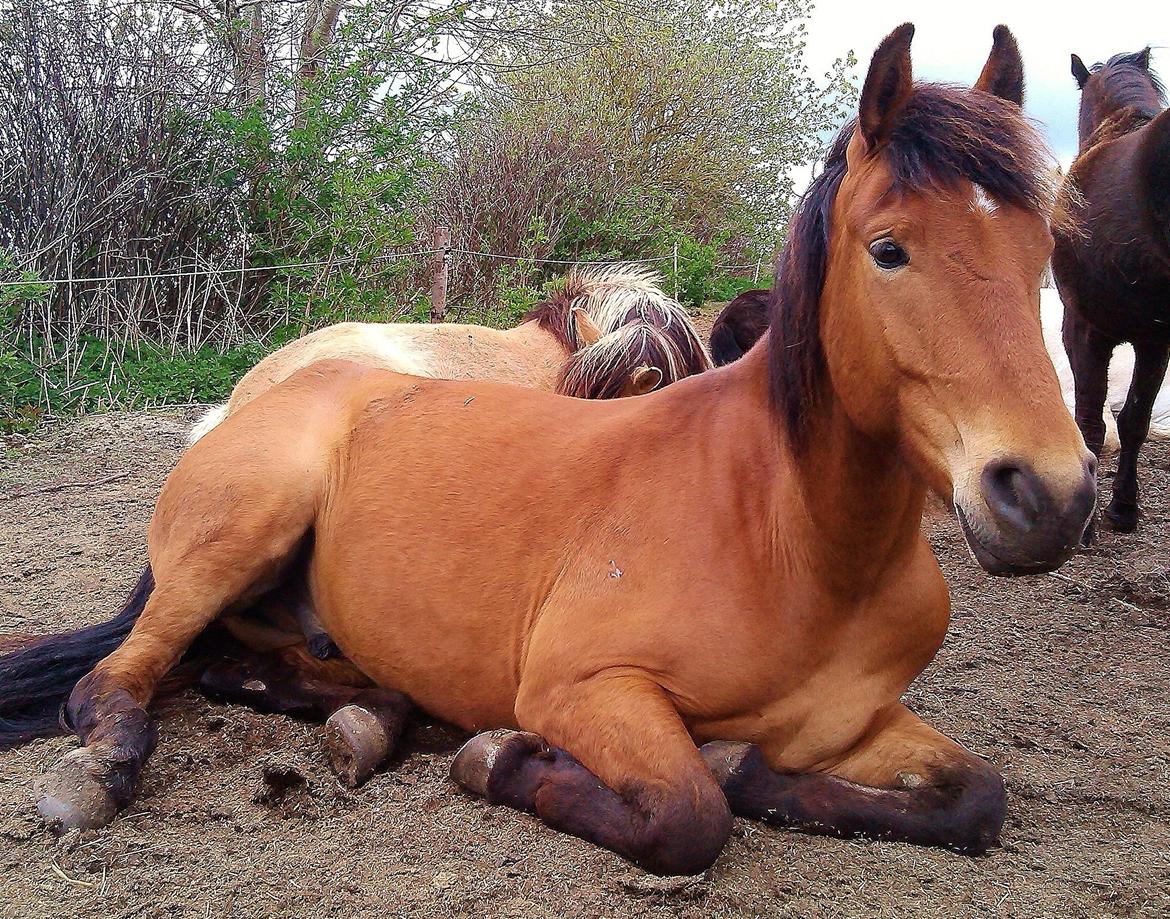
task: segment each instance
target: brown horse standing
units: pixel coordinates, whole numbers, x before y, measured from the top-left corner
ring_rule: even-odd
[[[1104,436],[1102,409],[1107,395],[1109,359],[1121,342],[1132,342],[1136,358],[1132,384],[1117,423],[1121,447],[1111,501],[1104,516],[1116,531],[1133,531],[1138,519],[1137,456],[1148,432],[1152,406],[1162,383],[1170,353],[1170,117],[1163,88],[1149,66],[1148,48],[1136,53],[1117,55],[1090,70],[1073,54],[1072,71],[1082,91],[1079,118],[1080,149],[1065,181],[1064,203],[1072,220],[1056,230],[1053,271],[1065,308],[1063,337],[1075,379],[1076,419],[1089,448],[1099,456]]]
[[[947,586],[919,526],[928,489],[952,499],[972,550],[985,569],[1000,574],[1050,571],[1074,553],[1095,501],[1095,463],[1066,409],[1045,351],[1037,312],[1039,276],[1050,252],[1043,146],[1017,108],[1023,82],[1018,51],[1003,27],[974,91],[911,82],[911,25],[903,25],[877,48],[862,92],[858,122],[844,129],[795,219],[774,295],[770,338],[739,361],[637,399],[591,402],[486,382],[422,380],[334,361],[305,370],[255,400],[193,447],[167,480],[150,526],[149,553],[157,584],[142,583],[120,626],[142,611],[125,641],[74,687],[65,712],[84,743],[45,777],[39,809],[62,826],[101,824],[127,803],[156,736],[146,707],[159,680],[223,611],[245,608],[307,552],[313,603],[347,657],[382,689],[356,691],[305,684],[306,703],[334,721],[335,736],[365,757],[363,736],[396,737],[409,703],[478,734],[457,755],[452,774],[465,789],[607,847],[658,873],[703,870],[725,845],[732,812],[814,832],[896,839],[980,852],[995,840],[1005,814],[1003,782],[991,766],[915,717],[899,699],[937,651],[949,622]],[[41,655],[22,681],[0,681],[0,703],[49,697],[56,653],[77,651],[66,636],[0,658],[0,675]]]

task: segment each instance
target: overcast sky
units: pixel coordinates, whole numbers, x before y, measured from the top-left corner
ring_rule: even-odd
[[[975,0],[961,3],[951,0],[900,0],[895,4],[851,2],[847,0],[817,0],[809,24],[807,60],[813,73],[823,73],[834,59],[853,49],[859,60],[856,80],[863,81],[869,59],[881,38],[903,20],[916,25],[912,54],[915,78],[970,84],[977,76],[990,50],[993,27],[1002,22],[1012,29],[1020,45],[1025,65],[1026,111],[1042,124],[1055,154],[1066,168],[1076,151],[1076,122],[1079,93],[1070,71],[1070,53],[1077,52],[1088,66],[1116,53],[1153,45],[1153,68],[1170,84],[1170,0],[1160,2],[1049,0]]]

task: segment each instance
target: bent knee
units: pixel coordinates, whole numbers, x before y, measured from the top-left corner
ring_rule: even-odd
[[[940,843],[957,851],[973,854],[982,854],[999,841],[1000,833],[1006,817],[1006,792],[1002,776],[993,768],[982,764],[948,769],[937,777],[938,786],[953,795],[951,806],[943,810]]]
[[[731,831],[733,820],[726,798],[713,782],[711,788],[696,789],[697,795],[676,794],[657,803],[647,824],[637,862],[644,869],[658,875],[693,875],[703,872],[711,866],[724,847]]]

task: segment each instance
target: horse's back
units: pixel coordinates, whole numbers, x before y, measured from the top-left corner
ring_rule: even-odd
[[[1054,273],[1065,305],[1107,335],[1119,341],[1170,340],[1170,250],[1166,245],[1166,235],[1154,233],[1150,194],[1140,162],[1147,135],[1143,128],[1096,144],[1077,159],[1065,182],[1076,192],[1069,196],[1071,221],[1068,227],[1058,229],[1053,257]]]

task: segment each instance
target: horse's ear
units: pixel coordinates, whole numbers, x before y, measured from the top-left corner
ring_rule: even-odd
[[[915,31],[912,23],[904,23],[891,32],[880,44],[873,55],[860,97],[858,127],[869,151],[882,143],[888,136],[896,117],[911,95],[912,89],[912,76],[910,46]]]
[[[1079,88],[1083,89],[1090,77],[1090,72],[1081,59],[1076,53],[1071,54],[1071,68],[1072,74],[1077,82]]]
[[[1137,63],[1144,69],[1148,71],[1150,67],[1151,46],[1147,46],[1139,52],[1136,57]]]
[[[660,368],[649,366],[643,366],[636,369],[632,376],[631,395],[640,395],[648,393],[654,390],[662,383],[664,376]]]
[[[1015,38],[1009,29],[1002,24],[996,26],[993,32],[993,45],[988,59],[974,85],[974,89],[986,92],[1022,106],[1024,94],[1024,76],[1022,56]]]
[[[579,348],[588,347],[594,344],[602,337],[602,333],[585,310],[579,307],[575,307],[571,310]]]

